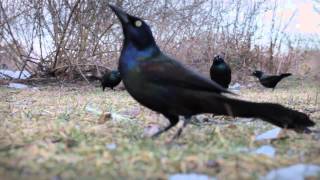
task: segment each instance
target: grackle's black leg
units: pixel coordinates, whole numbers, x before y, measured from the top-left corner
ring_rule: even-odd
[[[173,136],[172,140],[179,138],[184,128],[190,123],[191,119],[192,116],[185,116],[184,122],[182,127],[178,129],[177,133]]]
[[[164,114],[165,117],[168,118],[169,122],[170,120],[170,124],[164,128],[160,130],[152,136],[152,138],[156,138],[160,136],[163,133],[167,131],[173,127],[178,123],[179,119],[179,117],[175,115],[168,114]]]

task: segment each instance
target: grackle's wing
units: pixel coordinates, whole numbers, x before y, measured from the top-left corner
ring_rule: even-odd
[[[167,86],[184,88],[188,89],[220,93],[227,93],[234,94],[224,88],[218,84],[207,78],[206,78],[190,69],[186,67],[177,61],[166,56],[162,54],[158,55],[160,56],[153,57],[140,62],[140,69],[142,74],[144,78],[150,82]]]

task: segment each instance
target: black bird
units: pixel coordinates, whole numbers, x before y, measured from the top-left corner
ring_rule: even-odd
[[[113,71],[106,71],[104,75],[101,77],[100,82],[101,80],[101,84],[103,91],[104,91],[106,87],[108,87],[112,89],[116,86],[121,82],[121,79],[120,72],[116,70],[111,70]]]
[[[210,70],[210,74],[211,80],[215,81],[216,82],[222,86],[223,87],[227,89],[231,81],[231,70],[228,64],[226,63],[225,62],[222,56],[218,55],[214,57],[212,66],[211,66]]]
[[[284,78],[293,75],[290,73],[286,73],[278,75],[266,75],[261,71],[255,71],[251,74],[256,77],[257,77],[262,85],[267,88],[272,88],[274,89],[278,83],[280,81]]]
[[[110,5],[111,8],[115,13],[121,22],[124,36],[124,40],[119,62],[119,68],[123,81],[124,85],[131,96],[141,104],[151,109],[164,115],[170,121],[169,125],[158,132],[153,136],[155,137],[168,130],[177,124],[179,120],[179,116],[185,116],[184,127],[188,124],[192,115],[203,113],[213,113],[217,115],[230,115],[244,117],[256,117],[283,128],[293,129],[297,131],[308,131],[307,127],[315,125],[306,114],[290,109],[278,104],[249,102],[226,97],[220,93],[230,93],[228,91],[213,81],[200,75],[184,66],[176,60],[169,57],[161,52],[154,39],[151,31],[148,25],[141,19],[128,14],[116,6]],[[180,128],[173,138],[178,137],[181,133],[183,128]]]

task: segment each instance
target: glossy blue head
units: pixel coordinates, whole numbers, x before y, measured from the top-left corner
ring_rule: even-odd
[[[119,19],[121,23],[123,31],[124,37],[124,44],[132,43],[136,48],[141,49],[145,49],[151,46],[156,46],[156,44],[151,31],[150,27],[141,19],[137,17],[128,14],[121,9],[116,6],[113,5],[109,5],[111,9],[112,9]]]

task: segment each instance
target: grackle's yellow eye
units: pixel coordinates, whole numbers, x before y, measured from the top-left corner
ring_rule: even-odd
[[[138,21],[134,21],[136,22],[134,23],[136,27],[141,27],[142,26],[142,22],[140,20],[136,20]]]

